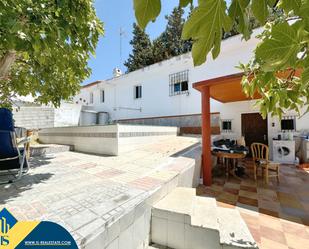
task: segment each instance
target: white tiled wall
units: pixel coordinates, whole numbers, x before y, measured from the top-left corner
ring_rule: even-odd
[[[127,203],[124,208],[127,212],[103,230],[96,236],[90,240],[85,242],[82,248],[89,249],[95,249],[99,248],[110,249],[148,249],[149,241],[150,236],[163,239],[162,244],[169,239],[171,247],[174,247],[184,243],[184,237],[179,242],[175,242],[177,238],[174,233],[170,233],[167,231],[178,231],[181,233],[185,231],[185,225],[179,226],[178,222],[185,220],[184,216],[179,216],[171,214],[168,218],[173,222],[168,223],[168,219],[156,219],[151,214],[153,204],[154,204],[164,197],[177,186],[192,187],[192,185],[196,180],[183,181],[186,178],[194,177],[195,165],[194,160],[191,160],[191,162],[186,169],[174,178],[164,184],[160,187],[140,198],[140,202],[133,204]],[[150,233],[151,221],[152,217],[152,224],[156,224],[161,228],[151,232]]]

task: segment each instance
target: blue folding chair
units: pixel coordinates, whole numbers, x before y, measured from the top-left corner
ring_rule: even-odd
[[[26,154],[26,145],[30,142],[30,138],[25,138],[17,143],[16,134],[14,125],[13,116],[11,111],[5,108],[0,108],[0,173],[1,179],[5,178],[5,181],[0,180],[0,184],[11,183],[20,179],[29,169]],[[12,177],[13,175],[13,179],[6,179],[10,175]],[[19,148],[22,144],[24,148]]]

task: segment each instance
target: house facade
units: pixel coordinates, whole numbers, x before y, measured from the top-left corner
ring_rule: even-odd
[[[185,133],[201,133],[201,94],[193,87],[193,83],[240,73],[236,65],[249,62],[259,41],[256,36],[262,29],[256,29],[249,41],[242,40],[240,36],[235,36],[222,41],[221,52],[218,58],[214,61],[209,54],[206,63],[195,68],[190,52],[121,76],[117,70],[113,78],[91,83],[82,87],[80,94],[74,97],[74,103],[83,106],[80,121],[80,125],[115,123],[178,126]],[[261,119],[258,109],[254,106],[255,100],[239,101],[235,100],[223,103],[212,98],[210,101],[211,121],[212,134],[220,135],[220,138],[229,138],[238,139],[242,136],[246,138],[252,137],[258,141],[270,144],[271,157],[275,157],[282,150],[282,146],[288,148],[292,156],[281,159],[290,162],[295,161],[295,155],[309,159],[309,142],[304,149],[302,145],[303,141],[295,141],[286,146],[281,143],[275,148],[274,138],[281,138],[285,140],[292,140],[296,136],[305,136],[309,134],[309,114],[298,117],[296,113],[288,112],[283,116],[284,122],[276,117],[269,116],[266,120]],[[223,95],[231,91],[237,90],[228,88],[221,89]],[[302,156],[299,152],[307,149],[308,155]],[[256,131],[256,135],[249,134],[252,130]],[[260,124],[255,127],[251,124]]]
[[[85,115],[94,116],[88,112],[107,113],[109,121],[147,124],[172,125],[197,127],[200,126],[201,102],[200,94],[196,90],[192,88],[192,83],[206,78],[212,78],[227,74],[239,72],[236,67],[240,62],[245,63],[249,61],[252,56],[252,52],[258,42],[257,38],[253,38],[249,41],[243,41],[240,36],[235,36],[223,41],[220,55],[215,61],[209,56],[206,63],[198,67],[194,67],[192,58],[190,53],[169,59],[130,73],[118,76],[116,75],[111,79],[94,82],[84,86],[79,94],[74,99],[75,103],[84,105]],[[222,104],[212,99],[212,113],[218,113],[222,108]],[[95,118],[90,118],[84,123],[87,124],[95,122]],[[253,37],[260,31],[257,29]]]

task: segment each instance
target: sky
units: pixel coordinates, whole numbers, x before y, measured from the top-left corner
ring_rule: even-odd
[[[95,58],[91,58],[89,61],[89,65],[92,70],[91,77],[87,79],[81,84],[86,84],[98,80],[102,80],[111,78],[113,69],[116,67],[120,68],[124,73],[126,70],[123,64],[128,57],[131,51],[131,46],[129,43],[132,38],[132,27],[135,20],[133,5],[133,0],[95,0],[95,6],[98,17],[104,22],[105,33],[103,37],[101,37],[97,46]],[[158,37],[165,28],[166,22],[165,15],[170,14],[173,8],[178,5],[179,0],[162,0],[162,7],[161,12],[155,23],[150,23],[147,27],[146,31],[149,35],[151,39]],[[122,55],[120,58],[120,28],[124,31],[124,35],[122,37]]]

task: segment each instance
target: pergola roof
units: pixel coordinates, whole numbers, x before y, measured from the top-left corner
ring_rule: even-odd
[[[212,171],[211,148],[211,138],[210,105],[210,97],[223,103],[241,101],[262,98],[257,92],[252,98],[248,98],[243,92],[241,84],[241,80],[243,75],[242,73],[238,73],[230,75],[206,80],[198,82],[193,84],[193,87],[201,92],[202,100],[202,163],[203,181],[203,185],[210,186],[212,182]],[[292,71],[287,69],[286,71],[278,73],[279,77],[285,78],[289,77],[292,73],[296,76],[300,76],[301,70]]]
[[[209,85],[210,91],[210,97],[214,99],[223,103],[226,103],[239,101],[243,101],[261,98],[261,94],[257,93],[252,97],[247,97],[243,90],[241,85],[241,81],[244,73],[238,73],[225,76],[210,79],[194,83],[192,87],[200,91],[205,87]],[[291,72],[288,68],[286,71],[278,73],[278,77],[287,78]],[[300,77],[302,70],[298,68],[294,73],[295,76]]]
[[[210,94],[211,98],[212,98],[223,103],[242,101],[253,99],[258,99],[261,97],[259,94],[255,94],[251,99],[251,97],[247,97],[245,93],[243,92],[241,84],[241,80],[243,75],[243,73],[236,73],[238,74],[234,74],[226,76],[215,78],[210,79],[198,82],[193,84],[193,87],[198,90],[201,91],[202,88],[208,86],[210,87]]]

